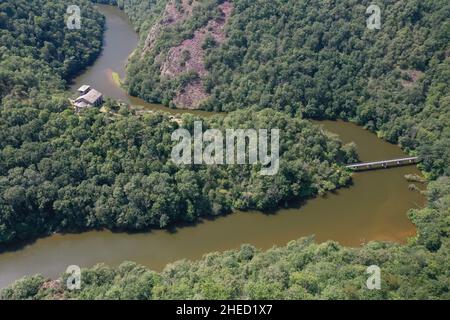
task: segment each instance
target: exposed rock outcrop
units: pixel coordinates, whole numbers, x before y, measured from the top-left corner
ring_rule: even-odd
[[[143,57],[146,52],[152,49],[156,40],[162,31],[165,27],[181,23],[190,17],[192,14],[193,7],[197,4],[197,1],[189,0],[181,0],[181,10],[178,9],[176,4],[174,0],[167,3],[162,19],[158,23],[154,24],[150,30],[145,42],[144,48],[142,54]]]
[[[195,109],[199,107],[201,103],[207,99],[208,95],[204,88],[203,79],[208,73],[205,66],[204,59],[205,53],[203,47],[205,41],[209,36],[217,44],[223,43],[226,39],[224,28],[233,10],[233,4],[229,1],[225,1],[218,7],[222,14],[219,18],[211,20],[203,27],[195,31],[192,39],[185,40],[180,44],[170,49],[167,55],[160,53],[155,57],[155,63],[161,64],[161,71],[160,75],[161,79],[175,79],[185,73],[194,73],[198,75],[198,78],[189,82],[178,92],[172,101],[177,107],[182,108]],[[176,25],[188,20],[192,15],[194,8],[200,3],[195,0],[183,0],[177,5],[175,0],[167,2],[162,19],[152,26],[146,39],[142,53],[142,57],[149,51],[153,49],[156,41],[165,28]]]
[[[224,32],[224,27],[230,17],[233,7],[229,0],[218,6],[223,15],[218,19],[209,21],[207,25],[195,31],[193,38],[185,40],[179,45],[170,49],[166,59],[161,68],[161,77],[175,78],[184,73],[191,72],[195,72],[200,78],[186,85],[177,95],[173,101],[176,107],[193,109],[198,108],[201,102],[209,97],[204,88],[202,79],[207,75],[207,71],[205,67],[204,58],[204,50],[202,47],[207,37],[212,37],[217,44],[221,44],[226,40],[226,36]]]
[[[193,81],[185,86],[181,91],[177,93],[176,97],[173,99],[173,103],[178,107],[181,107],[189,109],[196,109],[204,101],[210,96],[205,92],[202,81],[198,79]]]

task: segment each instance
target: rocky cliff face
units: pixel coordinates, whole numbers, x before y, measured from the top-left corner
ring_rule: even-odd
[[[182,0],[179,6],[176,5],[175,0],[171,0],[171,1],[167,3],[163,16],[160,21],[152,26],[146,39],[143,51],[141,56],[144,56],[146,52],[152,49],[156,40],[161,33],[163,28],[174,25],[178,23],[181,23],[191,16],[193,8],[197,3],[197,1],[187,0]]]
[[[224,28],[231,15],[233,8],[231,1],[226,1],[217,7],[220,13],[219,17],[211,20],[204,26],[196,30],[192,38],[184,40],[178,45],[171,48],[165,57],[158,56],[157,59],[161,64],[160,75],[161,79],[176,79],[182,75],[188,73],[198,75],[196,79],[191,80],[180,89],[172,101],[179,108],[197,109],[203,101],[209,97],[205,90],[203,80],[208,73],[205,65],[204,58],[205,54],[203,45],[207,39],[221,45],[226,41],[226,36],[224,32]],[[185,22],[190,18],[195,7],[199,3],[196,1],[183,0],[177,6],[175,1],[170,1],[166,6],[162,19],[150,29],[149,33],[146,40],[142,55],[153,49],[155,43],[164,28]]]

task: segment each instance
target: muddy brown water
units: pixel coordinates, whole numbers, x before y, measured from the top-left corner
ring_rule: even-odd
[[[408,209],[424,206],[424,198],[417,192],[408,190],[409,183],[404,179],[404,174],[421,174],[415,166],[409,166],[383,170],[363,172],[354,174],[352,186],[308,201],[297,207],[282,209],[270,215],[259,212],[240,212],[210,220],[203,220],[194,226],[182,227],[173,232],[160,230],[139,234],[114,233],[107,231],[95,231],[78,234],[55,235],[41,239],[18,250],[0,254],[0,288],[25,275],[42,274],[47,277],[57,277],[70,265],[89,267],[101,262],[116,266],[127,259],[160,271],[169,263],[182,259],[197,259],[209,252],[239,248],[244,242],[266,250],[273,246],[283,246],[291,240],[313,234],[318,242],[333,240],[349,246],[357,246],[372,240],[381,240],[403,242],[415,233],[415,228],[406,215]],[[136,47],[138,38],[126,17],[120,10],[106,6],[99,6],[102,13],[106,15],[108,28],[105,37],[105,49],[98,61],[74,82],[73,88],[85,83],[90,84],[108,96],[155,110],[174,111],[162,106],[149,104],[128,96],[110,80],[110,74],[113,70],[125,77],[124,65],[128,56]],[[353,141],[357,144],[360,157],[362,161],[389,159],[405,156],[399,147],[382,141],[373,134],[353,124],[340,121],[323,121],[318,123],[339,136],[345,142]]]
[[[98,9],[107,17],[106,26],[107,29],[104,36],[103,51],[92,67],[89,68],[79,76],[75,78],[71,86],[71,90],[75,92],[80,87],[85,84],[90,85],[99,91],[103,93],[106,97],[110,97],[147,110],[162,111],[170,112],[172,114],[178,114],[189,113],[201,116],[211,116],[213,113],[200,110],[192,110],[172,109],[160,104],[156,104],[148,103],[141,99],[129,95],[114,82],[112,74],[117,73],[121,79],[125,79],[126,75],[126,65],[129,57],[137,47],[139,39],[137,34],[134,30],[132,25],[125,13],[114,7],[105,5],[97,5]]]

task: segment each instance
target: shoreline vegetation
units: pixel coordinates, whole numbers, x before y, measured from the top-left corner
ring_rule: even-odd
[[[147,114],[140,117],[128,117],[132,114],[112,101],[105,102],[124,117],[113,118],[93,108],[80,115],[72,113],[67,102],[56,98],[52,85],[42,90],[38,89],[32,100],[24,100],[21,94],[3,97],[2,104],[15,104],[15,107],[0,109],[3,129],[0,188],[2,216],[0,222],[0,245],[13,244],[57,232],[72,232],[103,228],[124,231],[140,231],[155,228],[166,228],[176,223],[193,222],[201,217],[223,215],[236,210],[253,210],[270,211],[294,199],[304,199],[347,185],[350,179],[350,172],[344,169],[344,164],[356,161],[356,151],[350,146],[343,146],[336,137],[331,137],[310,122],[270,109],[260,111],[244,110],[204,120],[205,126],[215,128],[258,127],[266,129],[285,127],[280,144],[280,173],[273,177],[258,177],[260,166],[217,166],[195,165],[176,166],[169,161],[172,147],[171,133],[179,127],[192,131],[194,121],[199,118],[184,114],[182,123],[173,120],[171,116],[159,113]],[[68,32],[67,37],[88,33],[89,29],[69,30],[62,28]],[[64,2],[57,6],[50,3],[43,9],[64,11]],[[43,60],[42,64],[57,77],[59,71]],[[99,24],[88,26],[101,29],[105,20],[99,16]],[[103,35],[100,31],[91,42],[100,43]],[[62,19],[54,22],[58,25],[65,24]],[[42,57],[37,53],[36,59],[41,62]],[[15,121],[16,114],[21,116],[20,121]],[[12,11],[11,15],[23,13]],[[7,34],[15,31],[5,30]]]
[[[122,83],[123,83],[121,78],[120,77],[119,73],[112,71],[111,76],[114,83],[117,87],[122,88]]]
[[[132,262],[125,262],[116,268],[101,264],[82,270],[83,285],[80,290],[68,291],[66,284],[69,275],[64,273],[60,279],[50,280],[38,275],[23,278],[0,292],[2,299],[161,299],[281,299],[450,299],[450,284],[448,224],[445,220],[449,213],[450,192],[450,182],[448,178],[441,178],[430,183],[427,190],[428,204],[427,208],[410,210],[409,216],[418,227],[418,235],[404,245],[384,242],[371,242],[360,248],[349,248],[332,241],[317,244],[312,236],[292,241],[285,246],[262,251],[245,244],[238,250],[210,253],[195,261],[182,260],[168,265],[163,271],[158,273]],[[365,284],[367,279],[366,268],[374,263],[382,269],[382,290],[367,290]]]
[[[180,170],[163,164],[170,149],[167,138],[178,125],[161,113],[112,121],[94,109],[78,117],[68,111],[67,101],[60,97],[68,67],[49,63],[59,49],[38,38],[31,46],[11,41],[2,52],[2,68],[11,69],[9,64],[18,62],[28,67],[35,66],[32,90],[24,91],[29,75],[19,78],[11,71],[8,88],[1,87],[1,129],[0,243],[11,243],[60,230],[72,230],[117,224],[119,228],[138,230],[150,226],[166,227],[178,219],[189,222],[210,211],[217,215],[236,209],[272,209],[289,199],[303,198],[328,191],[347,184],[351,176],[341,165],[355,160],[355,150],[346,148],[337,139],[327,136],[308,121],[300,119],[302,114],[313,117],[320,113],[320,103],[309,106],[301,96],[302,105],[288,105],[279,100],[281,96],[290,96],[289,88],[275,98],[257,90],[247,90],[246,97],[232,102],[253,107],[245,110],[229,110],[231,103],[222,104],[225,111],[233,111],[224,118],[209,118],[208,127],[261,123],[267,127],[281,126],[290,130],[283,142],[286,161],[281,167],[281,178],[269,180],[255,176],[250,168],[230,169],[191,167]],[[326,117],[352,118],[372,130],[380,130],[386,140],[399,143],[407,151],[419,154],[422,160],[421,168],[429,179],[427,208],[410,210],[409,216],[418,229],[418,234],[406,245],[373,242],[357,249],[346,248],[332,242],[317,245],[310,239],[296,240],[284,247],[261,252],[245,244],[241,250],[210,254],[195,262],[181,261],[170,265],[160,274],[131,263],[125,263],[117,268],[99,266],[82,271],[85,285],[81,291],[69,292],[65,286],[66,274],[60,280],[48,281],[39,276],[23,278],[0,293],[2,299],[89,298],[162,299],[182,298],[241,299],[291,298],[378,299],[448,299],[450,294],[448,222],[450,197],[448,158],[448,86],[448,58],[442,56],[443,30],[433,30],[434,46],[417,48],[414,41],[400,62],[405,67],[421,68],[427,81],[418,81],[421,90],[394,93],[398,101],[393,114],[406,124],[384,117],[370,100],[364,102],[356,116],[349,110],[323,110]],[[446,8],[442,0],[435,3],[413,1],[412,9],[425,14],[410,21],[394,11],[407,24],[420,24],[420,28],[431,28],[428,23],[442,18]],[[217,76],[218,72],[226,74],[243,66],[231,65],[227,60],[211,64],[212,75],[219,78],[213,84],[216,102],[233,98],[216,96],[217,91],[242,93],[235,87],[240,81],[229,82]],[[386,271],[386,284],[381,291],[371,292],[363,289],[364,265],[377,263]],[[127,78],[126,85],[133,95],[142,75],[137,66],[145,73],[154,71],[151,62],[141,66],[134,54],[129,69],[133,78]],[[153,8],[151,4],[139,13],[124,0],[125,10],[139,31],[149,30],[148,21],[155,21],[154,12],[147,21],[142,17]],[[372,88],[359,88],[368,96],[380,97],[397,78],[378,69],[375,73],[383,82]],[[169,82],[151,93],[140,94],[168,103],[173,97],[159,95],[164,90],[173,94],[173,86],[180,82]],[[242,19],[250,19],[253,6],[237,1],[240,11],[231,18],[232,27]],[[40,11],[39,7],[63,13],[66,0],[57,5],[50,1],[44,7],[41,0],[34,0],[30,10]],[[210,51],[223,57],[245,63],[239,53],[233,56],[231,46],[221,46]],[[24,8],[8,6],[8,17],[0,19],[0,26],[17,38],[8,27],[15,12]],[[305,43],[312,50],[301,53],[308,57],[324,44]],[[190,129],[195,117],[185,114],[182,125]],[[149,82],[142,81],[142,91],[153,88],[152,81],[160,86],[159,80],[153,79]],[[188,20],[183,36],[198,27]],[[416,49],[426,51],[413,62],[410,57]],[[248,101],[256,92],[268,102]],[[165,1],[157,0],[155,13],[161,13]],[[251,79],[264,78],[267,70],[259,70]],[[307,137],[315,137],[305,146],[295,142]],[[89,28],[101,28],[97,14]],[[13,51],[18,45],[26,52],[23,57]],[[258,187],[252,195],[245,192],[249,185]],[[36,35],[40,35],[40,20],[35,18]],[[95,33],[91,43],[97,44],[102,34]],[[314,153],[320,163],[313,163],[307,157]],[[336,275],[336,265],[348,271]],[[382,109],[393,100],[382,100]],[[151,164],[144,165],[142,160],[151,158]],[[408,131],[408,126],[416,129],[415,135]],[[296,159],[299,153],[307,155],[304,159]],[[121,79],[112,72],[114,83]],[[271,102],[278,111],[267,109]],[[409,111],[404,115],[400,109],[406,106]],[[200,13],[209,12],[210,7],[205,6]],[[334,106],[338,101],[322,101]],[[192,74],[181,82],[195,79]],[[417,103],[421,110],[410,110]],[[315,79],[314,84],[320,87],[322,82]],[[96,1],[111,4],[116,1]],[[64,21],[55,20],[59,27]]]

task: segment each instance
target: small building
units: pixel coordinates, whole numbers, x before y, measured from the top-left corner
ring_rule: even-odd
[[[103,94],[87,85],[83,85],[83,86],[78,89],[78,90],[82,95],[77,98],[78,99],[72,100],[72,104],[73,104],[76,112],[79,112],[86,109],[87,108],[92,107],[96,107],[100,106],[103,102]]]
[[[81,86],[78,90],[79,93],[83,95],[87,93],[91,88],[89,85],[85,85]]]

